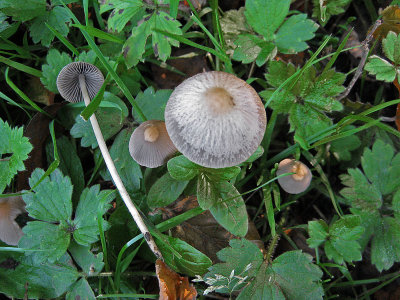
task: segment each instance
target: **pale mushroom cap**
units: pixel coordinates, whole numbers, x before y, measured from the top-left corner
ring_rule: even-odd
[[[17,245],[19,241],[23,234],[22,230],[19,226],[14,220],[17,216],[25,211],[25,204],[21,196],[11,196],[13,197],[0,198],[0,240],[10,245]]]
[[[299,161],[292,159],[284,159],[279,163],[279,167],[276,173],[278,176],[282,174],[287,173],[295,172],[295,174],[290,175],[279,178],[278,177],[278,181],[283,190],[291,194],[298,194],[305,191],[309,187],[312,177],[312,173],[306,165]]]
[[[104,81],[103,75],[99,69],[93,65],[85,62],[74,62],[65,66],[60,72],[57,78],[57,87],[62,97],[66,100],[70,102],[78,102],[83,101],[83,99],[79,83],[79,75],[83,74],[85,76],[85,80],[88,92],[90,99],[93,99],[100,89]]]
[[[166,128],[172,141],[178,150],[193,162],[206,167],[219,168],[234,166],[247,160],[255,151],[262,141],[266,126],[266,113],[263,105],[256,91],[244,81],[229,73],[214,71],[198,74],[185,80],[175,88],[166,106],[165,115]]]
[[[151,168],[155,168],[164,164],[177,150],[170,138],[166,129],[165,122],[157,120],[150,120],[145,122],[144,122],[138,127],[134,131],[131,136],[129,143],[129,150],[132,157],[138,164]]]

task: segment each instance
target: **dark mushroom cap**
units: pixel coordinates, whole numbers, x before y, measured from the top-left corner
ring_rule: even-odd
[[[298,194],[304,192],[309,186],[312,178],[312,174],[310,170],[306,165],[299,161],[292,159],[283,159],[279,164],[278,169],[276,173],[278,176],[285,173],[289,173],[294,172],[295,174],[290,175],[279,178],[278,177],[278,181],[283,190],[291,194]]]
[[[171,95],[166,106],[165,113],[166,127],[171,139],[178,150],[193,162],[206,167],[221,168],[237,165],[250,157],[260,144],[265,132],[266,124],[266,113],[263,105],[256,91],[244,81],[229,73],[215,71],[198,74],[187,79],[177,86]]]
[[[62,97],[66,100],[70,102],[78,102],[83,101],[83,97],[81,91],[79,81],[79,77],[82,73],[85,77],[85,81],[90,99],[93,99],[100,89],[104,81],[103,75],[99,69],[93,65],[85,62],[74,62],[65,66],[60,72],[57,78],[57,87]]]
[[[151,120],[144,122],[138,127],[134,131],[131,136],[129,143],[129,150],[132,157],[137,163],[143,166],[154,168],[158,167],[164,164],[177,150],[171,140],[166,129],[165,122],[157,120]]]

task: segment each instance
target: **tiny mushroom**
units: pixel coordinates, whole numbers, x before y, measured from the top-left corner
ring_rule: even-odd
[[[192,161],[202,166],[213,168],[220,168],[234,166],[247,160],[255,151],[262,141],[266,126],[266,113],[260,98],[255,90],[244,81],[231,74],[218,71],[200,73],[187,79],[177,86],[171,95],[166,106],[165,113],[166,128],[171,139],[178,150]]]
[[[151,168],[155,168],[164,164],[168,158],[170,158],[177,150],[171,140],[166,129],[165,122],[157,120],[150,120],[142,123],[140,126],[136,128],[131,136],[129,143],[129,150],[132,157],[138,164]]]
[[[23,234],[21,229],[14,219],[20,214],[25,212],[25,204],[21,196],[9,196],[11,197],[0,198],[0,240],[10,245],[17,245],[19,241]]]
[[[306,165],[299,161],[292,159],[285,159],[280,162],[276,173],[278,176],[287,173],[296,173],[294,174],[278,178],[278,181],[283,190],[291,194],[298,194],[304,192],[309,186],[312,178],[312,174],[310,170]]]

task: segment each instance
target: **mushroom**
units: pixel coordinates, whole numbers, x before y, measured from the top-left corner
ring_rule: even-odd
[[[57,78],[57,87],[62,97],[69,102],[77,102],[83,99],[86,106],[90,104],[90,100],[98,93],[104,81],[104,77],[99,69],[93,65],[83,62],[74,62],[67,65],[62,69]],[[103,136],[94,113],[90,118],[94,133],[106,165],[117,188],[124,202],[136,223],[146,240],[151,250],[158,258],[162,258],[162,256],[139,212],[133,203],[117,171],[104,140]]]
[[[165,120],[168,133],[176,148],[190,160],[202,166],[214,168],[222,168],[236,165],[248,159],[255,151],[263,139],[266,126],[266,113],[263,105],[256,91],[244,81],[231,74],[218,71],[200,73],[187,79],[175,88],[167,103],[165,111]]]
[[[143,123],[138,127],[135,130],[131,136],[129,143],[129,150],[132,157],[138,164],[151,168],[155,168],[164,164],[168,158],[172,156],[177,150],[169,137],[164,121],[154,120],[150,120]]]
[[[306,165],[299,161],[292,159],[285,159],[280,162],[276,173],[278,176],[287,173],[296,173],[294,174],[278,178],[278,181],[283,190],[291,194],[298,194],[304,192],[309,186],[312,178],[312,174],[310,170]]]
[[[20,214],[25,212],[25,204],[21,196],[11,196],[4,198],[0,198],[0,240],[10,245],[17,245],[23,233],[19,225],[15,222],[15,218]]]

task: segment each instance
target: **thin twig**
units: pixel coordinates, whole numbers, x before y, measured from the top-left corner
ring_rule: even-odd
[[[360,62],[354,75],[350,83],[346,89],[337,99],[339,101],[348,96],[348,95],[356,82],[362,73],[365,64],[368,56],[369,50],[369,44],[372,39],[373,35],[373,34],[378,27],[382,24],[382,23],[381,19],[377,20],[365,39],[361,44],[362,54],[360,61]]]

